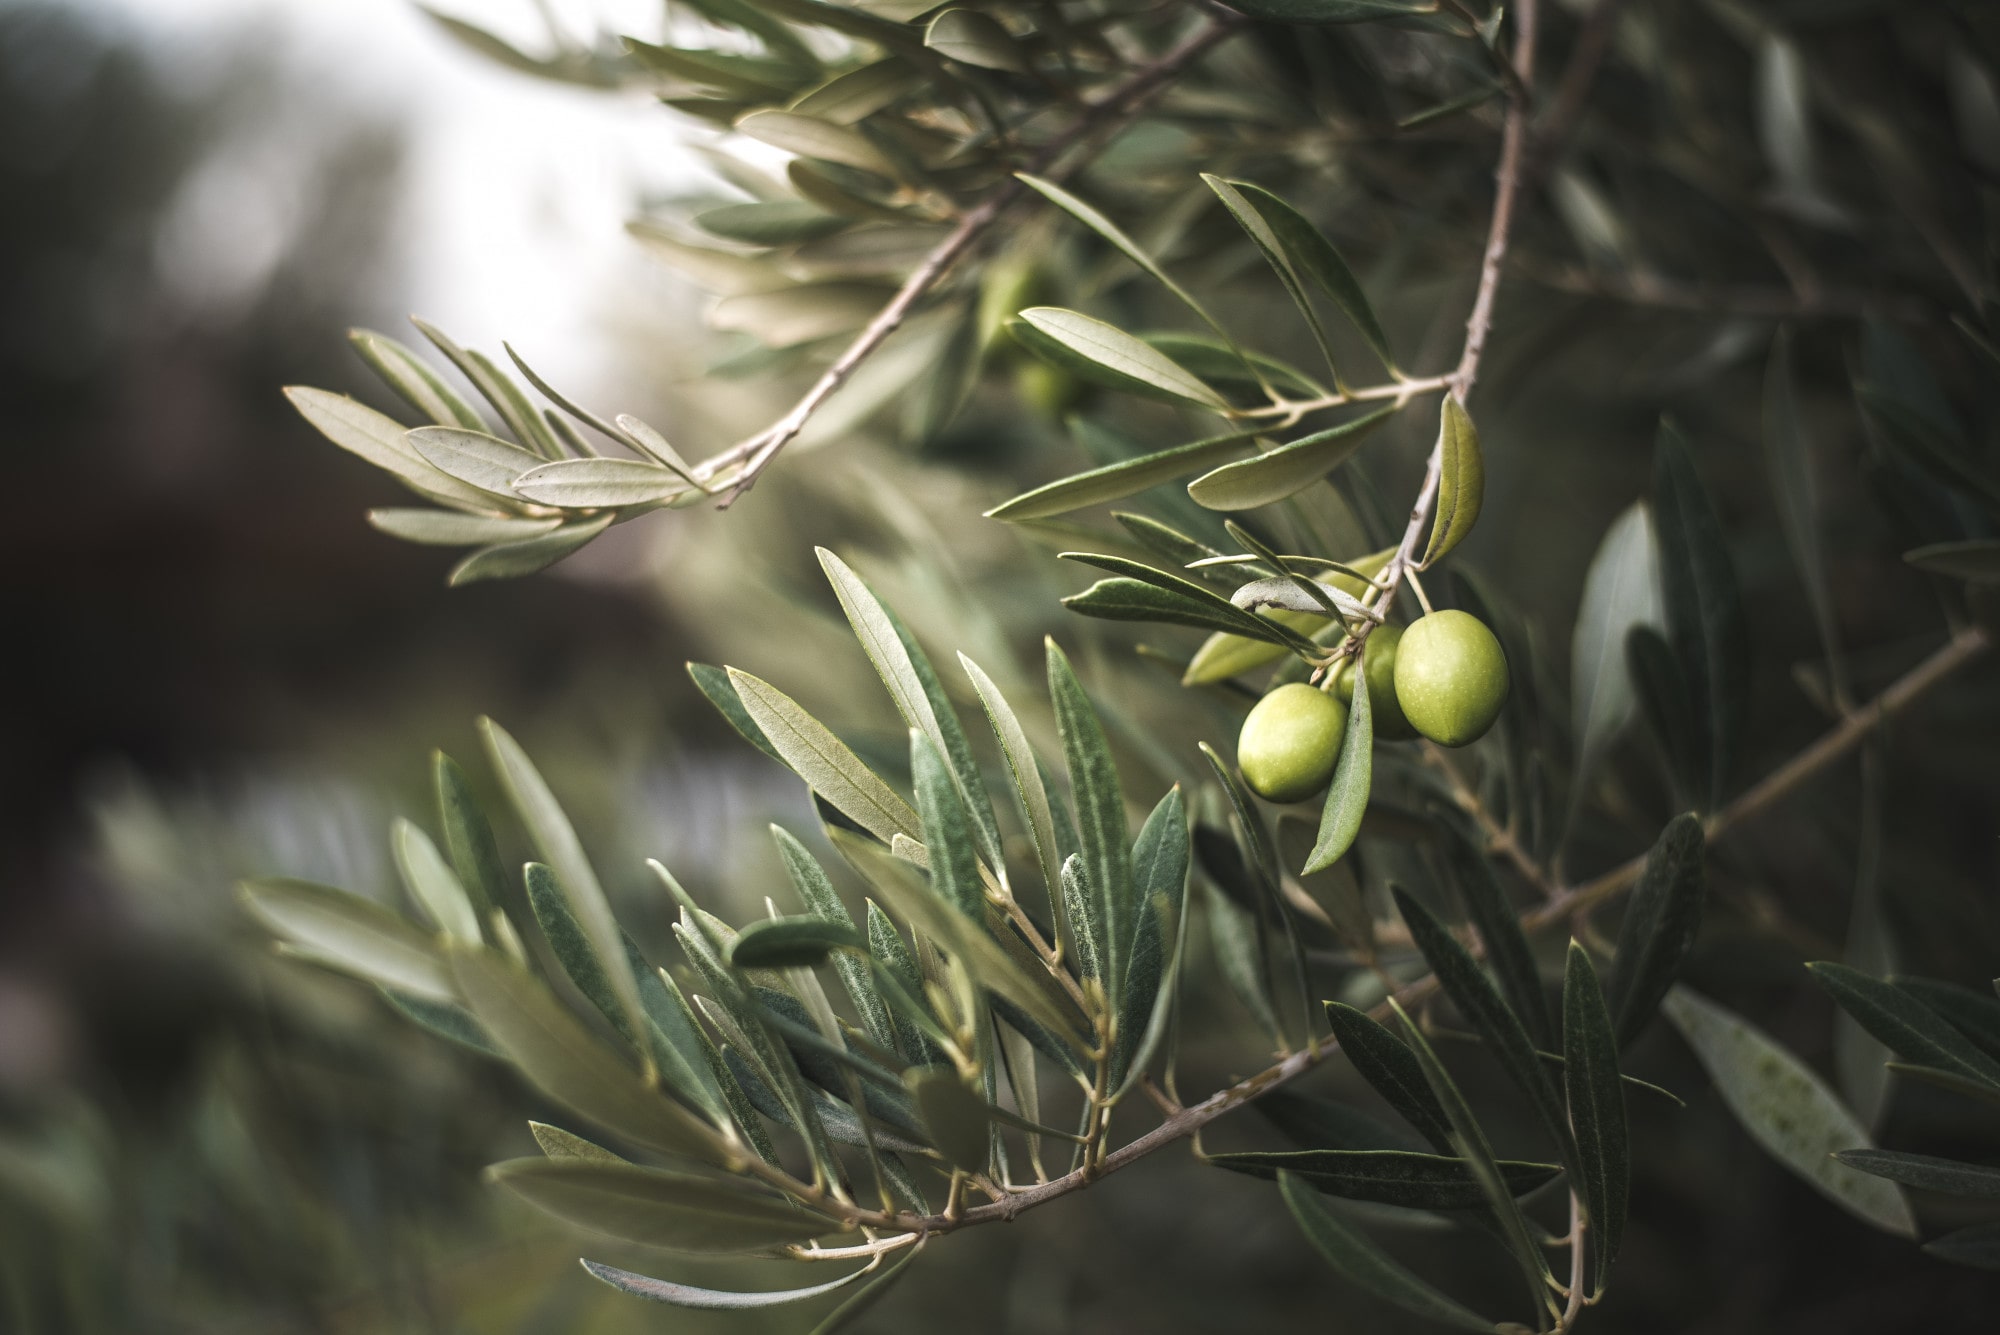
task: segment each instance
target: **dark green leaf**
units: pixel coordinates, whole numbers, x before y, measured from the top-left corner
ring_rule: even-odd
[[[1048,681],[1078,819],[1085,882],[1091,892],[1092,924],[1104,955],[1104,978],[1108,998],[1122,997],[1134,922],[1134,879],[1120,783],[1100,719],[1062,651],[1051,638],[1045,641]]]
[[[1515,909],[1472,829],[1461,828],[1450,848],[1456,883],[1470,920],[1478,932],[1487,964],[1493,969],[1502,992],[1540,1051],[1556,1047],[1556,1031],[1531,947]]]
[[[1705,842],[1701,820],[1685,812],[1668,823],[1649,852],[1642,876],[1630,897],[1620,929],[1609,993],[1619,1047],[1628,1047],[1648,1023],[1676,977],[1699,932],[1706,886],[1704,859]]]
[[[979,696],[1007,764],[1028,833],[1034,845],[1046,890],[1052,902],[1058,900],[1060,857],[1057,844],[1054,815],[1038,761],[1015,712],[987,673],[962,652],[958,659]],[[1067,928],[1058,905],[1056,923],[1059,944],[1067,940]]]
[[[1263,217],[1300,271],[1315,281],[1363,335],[1387,369],[1396,371],[1387,339],[1364,292],[1337,248],[1308,220],[1291,205],[1260,186],[1240,182],[1236,185]],[[1318,3],[1325,7],[1331,0],[1289,0],[1301,5]],[[1435,8],[1429,0],[1413,0],[1414,5]],[[1383,0],[1383,7],[1402,5],[1402,0]],[[1358,7],[1366,7],[1368,0],[1360,0]]]
[[[968,919],[977,921],[982,912],[984,897],[971,830],[950,771],[930,739],[914,727],[910,734],[911,771],[934,890]]]
[[[1152,583],[1128,577],[1115,577],[1098,581],[1083,591],[1060,600],[1070,611],[1102,619],[1187,625],[1201,629],[1241,635],[1272,644],[1280,656],[1287,651],[1277,630],[1248,632],[1238,617],[1222,615],[1210,605]]]
[[[1177,964],[1178,950],[1173,948],[1184,909],[1184,895],[1191,853],[1185,808],[1178,784],[1164,796],[1149,815],[1134,844],[1131,855],[1135,890],[1134,932],[1123,996],[1117,1010],[1116,1036],[1110,1078],[1114,1089],[1122,1088],[1129,1070],[1143,1070],[1147,1039],[1157,1040],[1164,1028],[1163,1014],[1171,1002],[1171,988],[1162,986]]]
[[[504,1056],[468,1013],[458,1005],[430,1000],[383,987],[383,995],[397,1011],[426,1031],[489,1057],[500,1059]]]
[[[851,225],[851,220],[803,201],[777,200],[726,205],[694,215],[692,222],[710,234],[730,240],[764,246],[782,246],[829,235]]]
[[[1665,752],[1678,802],[1689,805],[1697,803],[1707,791],[1709,772],[1706,733],[1696,724],[1690,686],[1681,664],[1662,632],[1649,625],[1636,625],[1628,633],[1625,645],[1626,666],[1641,710],[1657,744]]]
[[[1288,294],[1305,319],[1330,371],[1337,376],[1334,356],[1321,323],[1307,296],[1298,271],[1283,243],[1266,219],[1235,185],[1209,173],[1202,173],[1202,179],[1217,196],[1273,269]]]
[[[548,1097],[629,1140],[665,1152],[727,1165],[736,1153],[684,1109],[647,1087],[641,1075],[601,1045],[586,1027],[546,987],[505,956],[491,950],[457,947],[451,951],[452,974],[471,1014],[525,1077]]]
[[[1455,1329],[1491,1333],[1496,1327],[1435,1289],[1385,1254],[1364,1234],[1339,1217],[1302,1178],[1281,1171],[1278,1180],[1286,1204],[1310,1243],[1341,1275],[1355,1285],[1392,1304]]]
[[[1990,1057],[2000,1060],[2000,999],[1951,983],[1919,977],[1897,977],[1894,985],[1947,1020],[1978,1048]]]
[[[1189,497],[1208,509],[1227,511],[1246,510],[1284,499],[1314,484],[1347,460],[1373,429],[1392,417],[1397,410],[1394,406],[1373,411],[1346,423],[1302,437],[1269,452],[1228,464],[1192,481],[1188,486]]]
[[[1225,1153],[1208,1156],[1207,1161],[1216,1166],[1266,1179],[1274,1179],[1282,1171],[1302,1179],[1327,1195],[1417,1209],[1476,1209],[1485,1203],[1483,1190],[1464,1159],[1398,1150],[1304,1150],[1298,1151]],[[1525,1195],[1548,1183],[1562,1171],[1558,1165],[1500,1160],[1499,1168],[1510,1192]]]
[[[1841,964],[1822,961],[1807,965],[1816,979],[1853,1018],[1888,1047],[1907,1060],[1941,1069],[2000,1089],[2000,1062],[1979,1049],[1952,1025],[1914,997],[1891,984]]]
[[[1424,1077],[1423,1070],[1414,1053],[1400,1037],[1360,1010],[1343,1003],[1328,1001],[1325,1008],[1335,1038],[1359,1074],[1430,1143],[1442,1152],[1450,1153],[1451,1127],[1444,1108]]]
[[[1494,1056],[1534,1106],[1553,1142],[1561,1149],[1564,1163],[1574,1163],[1576,1156],[1562,1104],[1526,1028],[1482,970],[1472,955],[1428,909],[1397,887],[1394,898],[1416,944],[1446,994],[1489,1045]]]
[[[1934,1156],[1879,1150],[1856,1149],[1836,1152],[1834,1157],[1851,1168],[1907,1186],[1953,1195],[2000,1198],[2000,1168],[1972,1164]]]
[[[1975,1225],[1945,1235],[1925,1244],[1923,1250],[1932,1256],[1957,1264],[2000,1272],[2000,1221]]]
[[[1281,624],[1240,608],[1204,585],[1123,557],[1079,552],[1059,553],[1061,559],[1077,561],[1118,575],[1145,582],[1182,597],[1216,615],[1217,623],[1246,636],[1275,638],[1293,650],[1317,655],[1320,649],[1309,640]]]
[[[1715,511],[1683,442],[1671,427],[1663,423],[1657,440],[1653,474],[1652,505],[1669,637],[1686,671],[1694,699],[1696,718],[1706,722],[1710,768],[1704,809],[1713,810],[1720,802],[1733,765],[1748,694],[1748,636],[1738,587]]]
[[[773,759],[785,764],[784,758],[771,743],[743,705],[726,669],[709,664],[688,662],[686,668],[697,687],[739,734]]]
[[[1570,1121],[1577,1147],[1576,1176],[1584,1206],[1593,1271],[1593,1292],[1603,1293],[1619,1248],[1629,1203],[1630,1151],[1626,1110],[1617,1057],[1617,1045],[1609,1011],[1587,952],[1574,940],[1569,948],[1564,991],[1564,1078]]]
[[[1251,1106],[1281,1132],[1303,1148],[1346,1150],[1420,1150],[1422,1142],[1408,1133],[1347,1105],[1294,1092],[1285,1086],[1258,1097]]]
[[[1790,331],[1781,327],[1774,340],[1764,386],[1764,448],[1781,526],[1802,577],[1837,693],[1844,698],[1846,674],[1840,646],[1836,614],[1826,570],[1819,511],[1818,486],[1812,448],[1802,419],[1793,369]]]
[[[726,958],[735,967],[747,969],[782,969],[815,967],[826,962],[829,955],[839,950],[865,950],[865,943],[853,927],[832,923],[818,917],[794,917],[761,920],[745,926],[730,944]]]

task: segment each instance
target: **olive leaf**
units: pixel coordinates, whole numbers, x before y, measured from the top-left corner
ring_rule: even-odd
[[[1371,692],[1364,687],[1354,691],[1342,745],[1324,803],[1316,842],[1302,870],[1309,875],[1332,866],[1349,851],[1359,834],[1373,784],[1373,733]]]
[[[1905,552],[1903,560],[1926,572],[1975,583],[1991,583],[2000,580],[2000,540],[1972,540],[1931,544]]]
[[[1182,790],[1178,784],[1163,796],[1149,815],[1132,847],[1135,894],[1135,919],[1128,975],[1117,1013],[1116,1038],[1110,1074],[1116,1092],[1130,1080],[1139,1078],[1164,1035],[1185,939],[1185,889],[1192,854]]]
[[[1421,1065],[1405,1041],[1368,1015],[1344,1003],[1329,1001],[1324,1005],[1333,1034],[1355,1069],[1403,1118],[1441,1152],[1450,1154],[1451,1128],[1443,1106],[1425,1078]]]
[[[1321,323],[1307,296],[1299,274],[1283,243],[1266,219],[1238,188],[1237,184],[1204,172],[1201,177],[1249,237],[1277,275],[1282,285],[1306,321],[1329,369],[1337,378],[1338,374],[1334,356]]]
[[[447,581],[451,588],[489,579],[518,578],[541,571],[586,545],[610,526],[615,516],[606,512],[594,517],[571,521],[550,532],[524,540],[483,547],[457,563],[448,574]]]
[[[747,924],[731,943],[725,957],[734,967],[749,969],[786,969],[812,967],[824,963],[836,950],[866,950],[866,943],[852,926],[833,923],[818,917],[780,917]]]
[[[434,939],[387,908],[347,892],[299,880],[275,878],[242,882],[238,891],[247,910],[285,942],[284,951],[428,1002],[453,1002],[459,996]]]
[[[1585,1209],[1595,1294],[1603,1292],[1619,1248],[1629,1201],[1630,1151],[1623,1086],[1617,1060],[1618,1047],[1609,1011],[1587,951],[1572,939],[1567,957],[1563,1010],[1564,1083],[1571,1127],[1577,1148],[1576,1175]]]
[[[1319,649],[1308,639],[1282,625],[1243,609],[1201,584],[1124,557],[1084,552],[1061,552],[1058,557],[1089,565],[1114,574],[1153,585],[1213,614],[1223,624],[1239,633],[1251,636],[1274,636],[1294,651],[1315,656]]]
[[[433,508],[374,508],[367,512],[368,523],[379,531],[408,542],[441,546],[505,545],[548,534],[562,523],[560,516],[524,517],[472,514]]]
[[[465,483],[426,460],[406,438],[406,428],[389,417],[350,398],[310,387],[292,386],[283,391],[296,410],[329,441],[389,473],[419,495],[459,510],[497,514],[519,513],[524,507],[511,497],[499,496]]]
[[[1133,932],[1135,886],[1120,783],[1100,719],[1061,648],[1049,637],[1045,642],[1048,682],[1077,816],[1090,926],[1101,948],[1107,997],[1122,997]]]
[[[1188,495],[1207,509],[1232,511],[1250,509],[1282,500],[1317,482],[1351,457],[1369,433],[1392,417],[1399,410],[1392,405],[1288,443],[1266,453],[1222,466],[1188,483]]]
[[[809,1300],[837,1290],[873,1273],[872,1265],[828,1282],[795,1289],[740,1292],[708,1289],[652,1277],[585,1259],[580,1264],[593,1277],[627,1294],[678,1307],[702,1310],[743,1310],[777,1306]]]
[[[921,826],[916,812],[864,764],[843,742],[791,699],[757,677],[729,667],[729,679],[751,720],[787,764],[813,791],[886,844],[898,834],[915,839]]]
[[[1029,350],[1055,366],[1116,389],[1156,399],[1191,402],[1221,411],[1229,405],[1216,391],[1170,357],[1115,326],[1076,311],[1053,307],[1035,307],[1022,311],[1009,329]]]
[[[410,893],[440,930],[454,939],[478,944],[482,937],[480,922],[470,897],[429,836],[412,822],[399,818],[392,827],[392,850],[398,871]]]
[[[1080,614],[1102,619],[1180,624],[1211,631],[1237,633],[1246,638],[1255,638],[1275,645],[1280,656],[1289,650],[1282,627],[1274,618],[1285,614],[1281,611],[1266,619],[1274,622],[1271,630],[1247,628],[1239,615],[1223,614],[1207,599],[1198,599],[1155,582],[1128,577],[1117,577],[1098,581],[1081,592],[1062,598],[1063,607]]]
[[[1433,525],[1421,563],[1426,569],[1454,548],[1472,531],[1483,505],[1484,480],[1483,463],[1476,428],[1454,395],[1447,393],[1441,401],[1438,447],[1440,466]]]
[[[1683,442],[1670,425],[1662,424],[1656,444],[1652,490],[1652,507],[1659,552],[1663,598],[1670,639],[1688,674],[1698,721],[1704,721],[1709,769],[1704,809],[1716,808],[1733,765],[1747,699],[1747,633],[1738,587],[1715,512]]]
[[[483,430],[486,423],[469,403],[410,348],[383,334],[357,328],[348,333],[350,345],[392,390],[435,424]]]
[[[1643,503],[1634,502],[1606,530],[1586,574],[1571,644],[1572,735],[1576,746],[1570,818],[1583,799],[1608,747],[1630,718],[1636,698],[1626,648],[1633,632],[1642,627],[1658,627],[1662,622],[1657,561],[1651,521]]]
[[[1620,929],[1609,995],[1619,1047],[1628,1047],[1646,1025],[1673,984],[1699,930],[1706,891],[1705,838],[1700,819],[1685,812],[1668,823],[1649,852],[1643,872],[1628,901]]]
[[[1817,980],[1851,1016],[1886,1046],[1908,1060],[2000,1089],[2000,1061],[1980,1050],[1956,1028],[1915,997],[1897,987],[1840,963],[1821,961],[1807,966]]]
[[[1239,191],[1257,210],[1300,272],[1313,280],[1360,332],[1387,369],[1396,374],[1396,365],[1386,336],[1364,292],[1341,253],[1325,235],[1290,204],[1261,186],[1237,181]],[[1403,0],[1385,0],[1384,8],[1398,6]],[[1416,0],[1417,4],[1428,7],[1426,0]]]
[[[1282,1172],[1304,1180],[1326,1195],[1417,1209],[1476,1209],[1485,1203],[1483,1190],[1464,1159],[1402,1150],[1317,1150],[1223,1153],[1206,1156],[1209,1164],[1259,1178],[1274,1179]],[[1559,1165],[1504,1160],[1497,1163],[1510,1193],[1524,1196],[1553,1180],[1562,1171]]]
[[[1491,1335],[1496,1326],[1446,1296],[1386,1254],[1363,1233],[1339,1217],[1307,1183],[1297,1175],[1279,1171],[1278,1180],[1284,1201],[1309,1242],[1334,1269],[1355,1285],[1396,1306],[1452,1328]]]
[[[1244,431],[1207,438],[1078,473],[1038,487],[985,512],[987,517],[1011,521],[1044,518],[1123,498],[1149,488],[1206,469],[1254,448],[1256,432]]]
[[[488,1179],[559,1219],[619,1239],[686,1253],[719,1254],[756,1252],[805,1241],[841,1229],[841,1223],[756,1189],[742,1179],[700,1177],[634,1165],[534,1158],[507,1161],[488,1168]]]
[[[1907,1186],[1953,1195],[2000,1199],[2000,1169],[1933,1156],[1871,1149],[1852,1149],[1835,1152],[1834,1158],[1851,1168]]]
[[[975,10],[952,8],[940,12],[925,29],[925,45],[945,56],[968,65],[1025,74],[1030,67],[1025,54],[1006,29],[994,18]]]
[[[1733,1012],[1680,986],[1670,990],[1662,1007],[1716,1083],[1717,1092],[1751,1137],[1783,1164],[1838,1205],[1876,1227],[1908,1237],[1916,1236],[1916,1225],[1908,1205],[1894,1185],[1843,1164],[1833,1156],[1839,1150],[1869,1146],[1869,1136],[1825,1081],[1775,1039]]]
[[[705,495],[675,472],[650,461],[601,457],[559,460],[532,467],[513,480],[512,491],[531,500],[568,509],[622,508],[678,501],[698,501]]]

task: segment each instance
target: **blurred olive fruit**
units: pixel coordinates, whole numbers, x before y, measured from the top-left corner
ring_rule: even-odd
[[[1387,624],[1375,627],[1363,644],[1363,666],[1368,690],[1373,736],[1381,740],[1402,740],[1414,737],[1417,732],[1410,724],[1397,697],[1395,685],[1395,666],[1404,628]],[[1335,678],[1334,689],[1341,699],[1351,705],[1354,687],[1354,662],[1350,659],[1341,666]]]
[[[1068,372],[1038,360],[1023,360],[1016,365],[1013,374],[1014,387],[1019,398],[1038,413],[1054,421],[1061,421],[1082,399],[1087,386]]]
[[[1271,802],[1286,803],[1301,801],[1327,786],[1335,767],[1348,719],[1348,708],[1331,695],[1312,686],[1297,682],[1283,685],[1262,698],[1246,716],[1238,741],[1238,763],[1245,780],[1253,791]]]
[[[1393,673],[1395,693],[1405,717],[1418,733],[1444,746],[1465,746],[1483,735],[1498,716],[1509,691],[1508,665],[1498,640],[1480,620],[1464,611],[1449,610],[1424,616],[1404,631],[1396,650]]]

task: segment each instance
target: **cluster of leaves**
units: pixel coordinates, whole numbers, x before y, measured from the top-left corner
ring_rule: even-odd
[[[617,1238],[688,1252],[813,1256],[815,1240],[844,1232],[871,1262],[834,1283],[754,1296],[696,1289],[591,1263],[592,1274],[637,1294],[689,1307],[747,1307],[812,1298],[876,1271],[883,1256],[921,1240],[937,1209],[919,1171],[943,1173],[954,1212],[969,1182],[998,1197],[1022,1170],[1002,1132],[1022,1133],[1038,1179],[1047,1141],[1081,1156],[1101,1152],[1109,1112],[1148,1073],[1168,1034],[1180,958],[1190,836],[1179,789],[1168,791],[1133,840],[1100,722],[1061,651],[1049,645],[1049,677],[1075,809],[1058,791],[1011,707],[976,663],[963,659],[1006,763],[1037,886],[1026,905],[1016,897],[989,791],[928,657],[888,608],[835,556],[821,555],[860,641],[910,727],[914,806],[790,698],[749,674],[694,665],[695,679],[746,738],[796,771],[823,804],[828,838],[872,892],[860,921],[843,904],[825,867],[788,831],[772,829],[803,910],[734,928],[703,910],[658,862],[649,865],[682,909],[675,931],[687,979],[651,965],[617,922],[572,826],[533,764],[504,729],[483,724],[491,758],[542,859],[526,865],[517,890],[502,869],[493,832],[452,760],[435,761],[442,846],[413,822],[398,821],[392,835],[398,867],[424,924],[344,891],[289,880],[247,883],[245,901],[291,954],[374,982],[398,1010],[433,1032],[510,1063],[548,1098],[668,1166],[645,1166],[550,1125],[534,1127],[546,1157],[495,1165],[493,1179],[559,1217]],[[1079,1132],[1044,1126],[1037,1054],[1078,1084],[1084,1116]],[[538,977],[506,906],[524,897],[558,981]],[[846,995],[842,1014],[819,979],[829,967]],[[872,1284],[828,1321],[850,1318],[878,1291]],[[596,1015],[581,1016],[556,988],[587,999]]]

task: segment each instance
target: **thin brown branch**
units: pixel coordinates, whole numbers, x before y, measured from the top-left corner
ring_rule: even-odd
[[[1544,898],[1552,898],[1561,891],[1553,876],[1522,844],[1514,831],[1498,822],[1440,747],[1426,740],[1421,744],[1425,761],[1443,773],[1455,804],[1476,823],[1485,841],[1485,850],[1489,855],[1503,857],[1531,884],[1543,892]]]
[[[906,279],[891,299],[783,417],[766,429],[704,462],[700,469],[704,480],[716,479],[728,466],[741,464],[717,505],[725,509],[749,490],[772,460],[803,430],[814,414],[907,319],[916,306],[957,262],[979,246],[1003,213],[1027,193],[1025,184],[1012,174],[962,217],[955,227]],[[1075,169],[1077,162],[1063,163],[1068,155],[1133,117],[1180,72],[1248,21],[1232,13],[1209,18],[1203,26],[1155,61],[1135,69],[1105,97],[1085,105],[1075,121],[1031,158],[1026,171],[1059,179]]]
[[[1015,1218],[1020,1212],[1071,1193],[1183,1138],[1313,1068],[1339,1048],[1330,1041],[1292,1054],[1272,1066],[1166,1118],[1160,1125],[1100,1159],[1094,1170],[1082,1170],[1014,1194],[1004,1202],[964,1210],[955,1217],[857,1214],[858,1221],[874,1226],[926,1233]],[[1858,746],[1872,732],[1991,647],[1992,640],[1984,630],[1963,631],[1857,711],[1709,819],[1706,827],[1711,840],[1757,815]],[[1609,900],[1636,883],[1645,863],[1642,855],[1583,885],[1571,888],[1521,917],[1525,931],[1544,929],[1581,909]],[[1408,1010],[1436,993],[1437,979],[1431,974],[1402,987],[1393,998]],[[1373,1012],[1384,1018],[1390,1009],[1386,1001]]]

